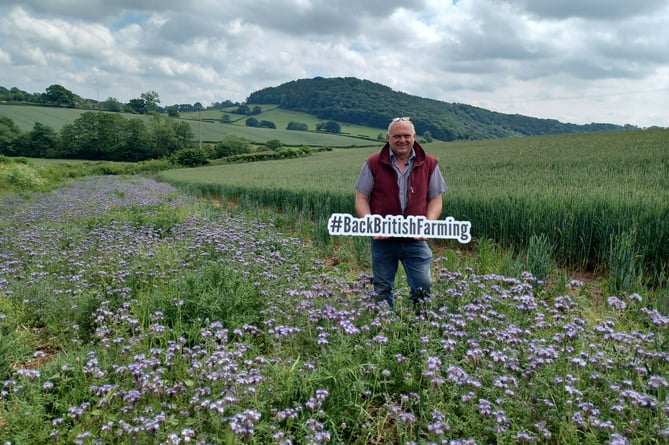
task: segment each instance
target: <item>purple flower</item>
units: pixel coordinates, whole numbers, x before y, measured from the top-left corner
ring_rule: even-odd
[[[236,414],[229,420],[229,424],[233,432],[239,435],[245,436],[249,436],[253,435],[254,431],[254,426],[257,421],[262,417],[260,411],[247,409],[240,413]]]
[[[615,309],[618,310],[622,310],[626,309],[626,303],[615,296],[609,296],[607,299],[607,303]]]

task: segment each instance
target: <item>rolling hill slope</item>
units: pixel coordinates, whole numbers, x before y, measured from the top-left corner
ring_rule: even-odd
[[[443,140],[482,139],[502,137],[591,132],[596,131],[619,130],[625,128],[615,124],[595,123],[584,125],[569,124],[550,119],[542,119],[514,114],[504,114],[464,104],[448,103],[397,92],[384,85],[354,78],[318,78],[302,79],[263,89],[252,93],[247,100],[247,104],[274,104],[284,109],[312,114],[318,118],[377,128],[385,128],[390,119],[397,116],[411,116],[419,136],[429,132],[433,137]]]
[[[244,125],[243,121],[230,124],[225,124],[210,120],[205,120],[204,115],[201,124],[203,142],[217,142],[232,134],[245,137],[256,143],[263,143],[276,138],[286,145],[303,145],[345,147],[374,144],[376,141],[369,141],[369,130],[354,132],[352,128],[342,130],[343,134],[338,134],[310,131],[306,132],[285,130],[285,126],[274,129],[248,127]],[[30,131],[37,121],[58,131],[66,124],[71,123],[84,113],[92,110],[28,105],[14,105],[0,104],[0,116],[6,116],[13,120],[22,131]],[[199,137],[200,125],[194,112],[194,116],[187,116],[183,120],[191,126],[196,139]],[[121,113],[127,119],[143,119],[149,124],[153,116]],[[277,118],[281,111],[277,110],[273,112],[273,117]],[[220,112],[214,112],[220,118]]]

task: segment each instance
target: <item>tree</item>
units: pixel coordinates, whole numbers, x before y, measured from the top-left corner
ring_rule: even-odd
[[[101,105],[101,109],[107,111],[114,112],[118,112],[122,111],[123,106],[122,105],[117,99],[112,97],[108,97]]]
[[[235,114],[239,114],[246,115],[250,114],[250,109],[248,105],[249,104],[243,103],[239,105],[239,106],[234,112]]]
[[[145,104],[146,112],[153,112],[157,111],[158,105],[160,103],[159,94],[154,91],[150,91],[140,94],[140,98],[144,100]]]
[[[250,117],[246,119],[245,124],[246,126],[253,127],[259,127],[260,125],[259,121],[255,118],[254,117]]]
[[[124,145],[124,126],[125,120],[122,115],[102,112],[86,112],[70,124],[64,125],[61,129],[59,151],[60,155],[70,158],[96,160],[121,160],[119,154]]]
[[[170,117],[179,118],[180,116],[180,114],[176,105],[173,105],[166,108],[167,114]]]
[[[139,98],[135,98],[133,99],[132,99],[128,102],[127,107],[129,111],[138,114],[145,114],[147,110],[146,100]]]
[[[169,119],[161,119],[159,115],[155,115],[152,128],[154,141],[152,157],[157,158],[168,156],[175,152],[190,147],[193,137],[192,129],[188,123],[176,121]]]
[[[323,131],[333,133],[340,133],[341,129],[340,124],[335,121],[329,120],[328,122],[322,123],[317,124],[316,129],[318,131]]]
[[[290,121],[287,126],[286,128],[287,130],[304,131],[308,131],[308,127],[306,123],[302,123],[293,121]]]
[[[11,118],[4,116],[0,116],[0,153],[3,154],[12,156],[16,154],[14,145],[21,132],[20,128],[14,122]]]
[[[135,162],[150,159],[153,148],[153,140],[150,132],[144,121],[140,118],[132,118],[126,120],[124,127],[124,137],[125,143],[122,149],[120,156],[128,161]]]
[[[265,120],[261,120],[259,123],[259,127],[264,128],[269,128],[276,129],[276,126],[274,122],[272,121]]]
[[[283,145],[281,141],[277,139],[271,139],[273,140],[268,140],[265,144],[266,147],[271,150],[274,151],[282,147]]]
[[[58,133],[52,128],[39,122],[35,122],[32,130],[26,134],[27,146],[21,148],[21,155],[31,157],[55,157],[57,150],[59,140]]]
[[[215,152],[217,157],[224,157],[238,154],[251,153],[251,142],[249,139],[235,135],[228,135],[220,142],[215,146]]]
[[[195,167],[204,165],[208,164],[207,156],[204,150],[197,148],[191,148],[187,149],[183,149],[178,151],[173,154],[172,159],[173,161],[182,166],[189,167]]]
[[[171,124],[174,128],[175,138],[176,136],[178,146],[182,149],[188,147],[192,143],[194,138],[194,134],[191,126],[186,122],[183,121],[179,122],[172,122]],[[201,137],[200,140],[200,148],[202,148],[201,145]]]
[[[73,108],[76,104],[76,97],[74,93],[60,85],[55,84],[48,87],[44,96],[46,103],[57,105],[63,107]]]

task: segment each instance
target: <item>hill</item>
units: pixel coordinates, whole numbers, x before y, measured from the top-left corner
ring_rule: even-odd
[[[603,123],[594,123],[583,125],[565,123],[552,119],[543,119],[514,114],[504,114],[465,104],[449,103],[402,93],[380,84],[351,77],[327,78],[318,77],[288,82],[275,87],[270,87],[251,93],[246,102],[250,104],[274,104],[283,109],[311,114],[321,119],[384,129],[392,118],[398,116],[411,116],[419,136],[429,132],[432,137],[446,141],[521,136],[578,133],[598,131],[619,130],[629,127]]]

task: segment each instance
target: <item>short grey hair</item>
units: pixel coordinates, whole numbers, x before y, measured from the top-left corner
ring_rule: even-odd
[[[387,133],[388,135],[390,132],[391,128],[394,123],[399,121],[408,122],[410,123],[412,130],[414,134],[416,133],[414,124],[412,122],[410,117],[397,117],[392,119],[388,126]]]

